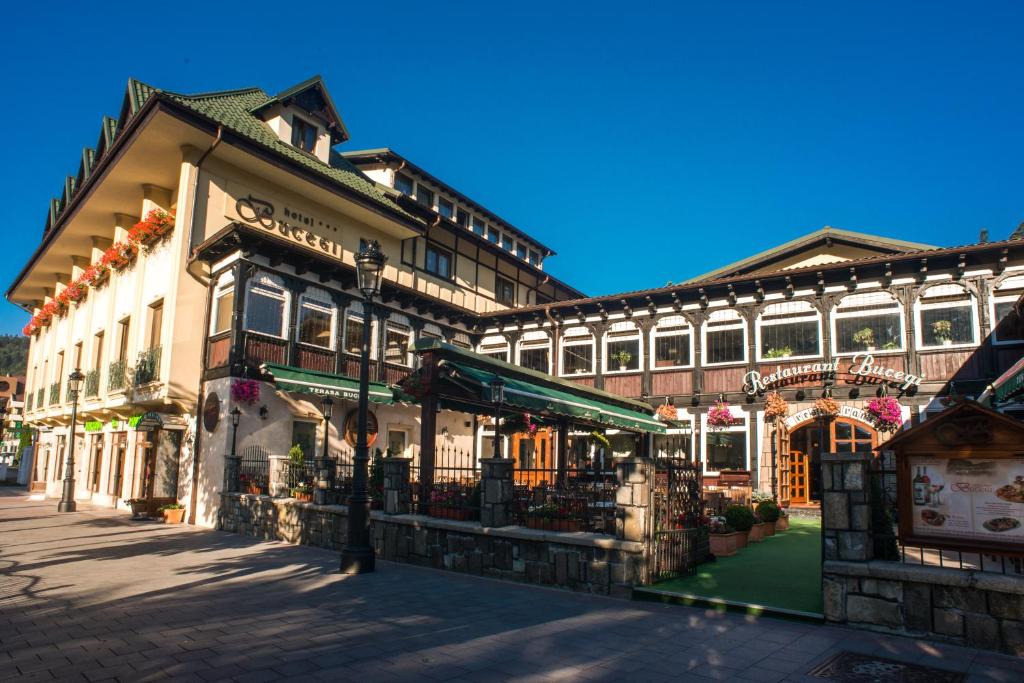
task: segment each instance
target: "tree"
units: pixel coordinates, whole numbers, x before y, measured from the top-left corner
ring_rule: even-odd
[[[17,376],[26,374],[27,358],[29,347],[29,338],[21,335],[0,335],[0,375],[10,375]]]

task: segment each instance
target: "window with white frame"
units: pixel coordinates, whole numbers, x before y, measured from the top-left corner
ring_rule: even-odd
[[[621,321],[612,324],[604,339],[604,373],[610,373],[635,371],[640,369],[642,361],[640,331],[633,322]]]
[[[742,362],[746,362],[746,323],[736,311],[730,309],[713,311],[704,325],[703,359],[705,365],[712,365]]]
[[[298,310],[298,341],[302,343],[329,349],[334,349],[336,308],[328,291],[311,286],[300,296]]]
[[[431,244],[427,244],[425,255],[425,270],[430,273],[445,279],[451,279],[453,258],[451,252]]]
[[[499,335],[492,335],[482,339],[478,347],[477,352],[482,355],[488,356],[504,362],[511,362],[509,357],[510,353],[510,347],[505,338]]]
[[[659,320],[652,332],[651,347],[652,368],[670,368],[687,367],[692,365],[692,330],[687,320],[682,316],[669,316]]]
[[[291,293],[286,289],[282,277],[268,273],[257,273],[248,283],[247,287],[245,313],[245,329],[264,334],[284,338],[287,327],[288,307]]]
[[[701,419],[704,425],[705,473],[718,473],[723,471],[748,470],[748,441],[747,416],[736,408],[730,408],[733,418],[733,424],[721,430],[709,430],[706,426],[706,415]]]
[[[364,332],[364,316],[361,302],[353,302],[346,311],[343,340],[343,348],[347,353],[357,355],[361,354],[363,336]],[[371,329],[370,358],[377,358],[375,339],[377,328],[375,321]]]
[[[385,326],[385,342],[384,357],[386,362],[402,365],[410,365],[409,348],[411,337],[411,328],[388,320]]]
[[[654,434],[652,441],[652,448],[655,455],[660,458],[682,458],[688,460],[692,460],[692,442],[693,438],[692,421],[682,417],[685,411],[679,410],[680,415],[678,420],[672,422],[672,426],[668,428],[665,434]]]
[[[974,345],[977,341],[977,320],[973,296],[962,286],[954,284],[931,286],[922,293],[916,305],[918,318],[918,348],[938,348],[952,346]]]
[[[420,339],[435,339],[443,342],[443,332],[439,326],[431,323],[426,323],[421,330],[419,336]]]
[[[455,214],[455,207],[454,203],[442,197],[439,197],[438,202],[438,213],[445,218],[450,220],[454,220]]]
[[[565,330],[562,340],[562,346],[560,374],[564,376],[573,375],[592,374],[594,370],[594,362],[595,342],[593,336],[585,327],[573,327]]]
[[[886,291],[846,295],[836,307],[833,313],[833,342],[834,352],[838,354],[874,353],[878,352],[903,350],[903,314],[901,306],[894,296]]]
[[[501,238],[501,244],[502,248],[509,252],[513,251],[514,246],[514,242],[511,236],[504,233]]]
[[[550,373],[550,340],[545,332],[540,331],[526,332],[518,345],[517,354],[517,364],[522,367],[545,373]]]
[[[474,233],[480,236],[484,236],[486,229],[486,224],[484,220],[478,217],[474,217],[472,220],[472,229]]]
[[[213,294],[210,321],[211,326],[210,334],[214,335],[229,331],[231,327],[235,298],[233,273],[229,270],[218,277]]]
[[[992,340],[994,344],[1019,343],[1024,340],[1024,323],[1018,315],[1015,308],[1016,303],[1024,293],[1024,276],[1015,276],[1003,280],[997,287],[992,296]]]
[[[765,360],[787,358],[807,358],[821,355],[820,342],[820,319],[817,310],[807,301],[792,301],[767,305],[758,317],[757,322],[758,343],[757,348],[759,360]]]
[[[472,346],[471,341],[468,334],[464,332],[455,332],[450,341],[451,344],[460,348],[469,350]]]

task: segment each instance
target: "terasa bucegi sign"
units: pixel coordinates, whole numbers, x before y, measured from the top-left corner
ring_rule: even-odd
[[[756,370],[748,372],[744,377],[744,390],[750,395],[788,384],[809,381],[818,376],[837,375],[842,360],[838,359],[831,362],[818,362],[786,367],[778,366],[776,371],[769,374],[764,374]],[[904,391],[913,386],[919,386],[924,377],[885,366],[875,362],[875,358],[869,353],[858,353],[846,362],[850,363],[846,371],[848,383],[859,383],[871,381],[878,381],[896,385]]]
[[[299,244],[341,258],[341,247],[337,242],[315,233],[309,228],[316,227],[322,230],[338,230],[331,223],[285,206],[279,214],[271,202],[250,195],[237,199],[235,206],[235,212],[239,218],[245,222],[259,226],[268,231],[275,232]]]

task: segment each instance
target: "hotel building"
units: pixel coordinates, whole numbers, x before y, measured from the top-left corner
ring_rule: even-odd
[[[118,118],[103,118],[97,145],[83,150],[79,167],[48,208],[42,241],[7,293],[9,299],[33,313],[25,419],[40,431],[33,487],[59,496],[71,430],[67,375],[76,367],[84,373],[75,437],[76,497],[115,506],[131,498],[186,503],[192,523],[213,525],[227,452],[254,449],[283,456],[294,443],[311,452],[345,453],[354,400],[343,388],[356,377],[365,312],[355,285],[354,256],[366,240],[377,240],[388,257],[381,297],[371,323],[377,445],[396,454],[415,455],[419,440],[420,407],[395,402],[391,389],[416,368],[415,341],[434,339],[623,397],[676,407],[677,416],[664,437],[702,461],[708,484],[727,474],[767,490],[785,473],[791,501],[816,497],[815,458],[822,450],[868,449],[882,439],[862,407],[883,386],[900,400],[906,419],[919,420],[951,393],[977,394],[1021,355],[1024,340],[1013,304],[1024,291],[1024,236],[949,249],[827,228],[676,286],[590,298],[546,272],[553,250],[392,150],[337,151],[350,136],[321,79],[314,78],[272,96],[256,88],[192,95],[171,93],[130,80]],[[479,459],[488,427],[468,414],[444,410],[435,427],[452,446]],[[809,410],[827,383],[843,410],[823,442]],[[788,430],[776,430],[763,418],[765,389],[779,389],[792,406]],[[707,409],[717,398],[728,402],[734,418],[724,437],[707,429]],[[324,435],[315,382],[331,385],[340,402]],[[551,434],[542,429],[535,437],[514,440],[511,456],[553,449]],[[636,451],[634,435],[609,431],[610,449],[619,455]],[[242,414],[234,430],[230,414],[236,407]]]

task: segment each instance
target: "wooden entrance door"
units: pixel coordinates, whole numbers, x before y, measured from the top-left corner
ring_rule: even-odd
[[[810,457],[808,453],[790,449],[789,454],[789,464],[790,468],[789,477],[789,499],[791,504],[806,504],[809,500],[810,479],[809,475]]]
[[[551,429],[539,429],[532,437],[527,433],[521,433],[513,435],[511,441],[512,456],[515,461],[515,484],[534,486],[543,482],[552,483],[555,475],[552,448]]]
[[[95,494],[99,491],[100,483],[100,476],[102,469],[102,463],[104,446],[103,433],[91,434],[89,453],[90,455],[88,489]]]
[[[163,505],[177,502],[180,443],[181,432],[162,429],[154,429],[144,433],[146,439],[140,442],[140,447],[143,451],[143,463],[142,497],[148,500],[148,514],[156,515],[158,508]]]
[[[107,493],[117,498],[122,497],[123,489],[122,490],[127,446],[127,434],[124,432],[118,432],[113,434],[112,438],[111,453],[111,469],[109,475]]]

